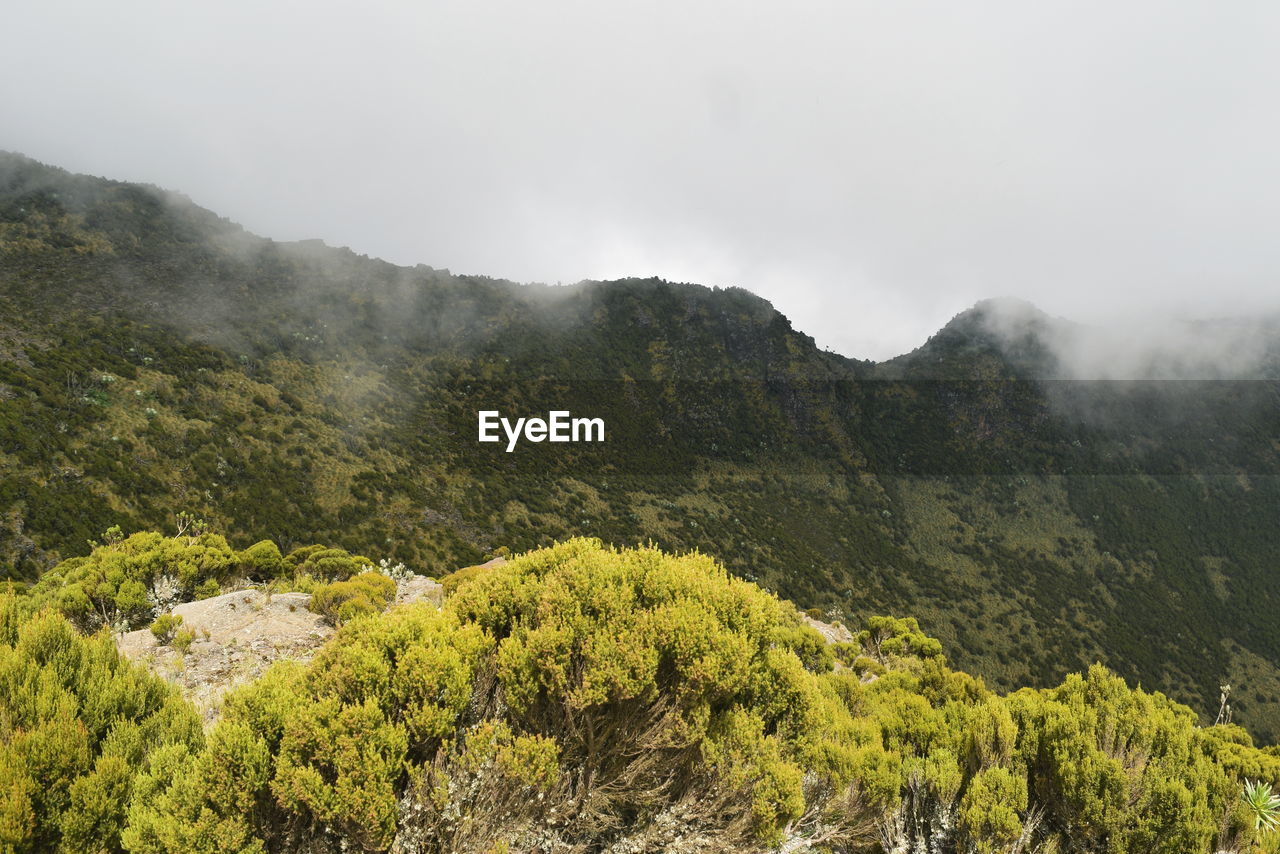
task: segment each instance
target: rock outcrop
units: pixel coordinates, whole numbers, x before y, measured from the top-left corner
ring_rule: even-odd
[[[853,641],[854,636],[842,623],[827,623],[813,618],[801,612],[800,616],[805,623],[819,632],[828,644],[845,643]]]
[[[322,616],[309,610],[309,593],[271,593],[250,589],[177,605],[170,613],[183,619],[178,631],[189,630],[195,637],[183,651],[171,643],[161,644],[148,628],[120,635],[116,641],[122,654],[177,684],[200,711],[207,724],[217,718],[226,692],[257,677],[274,661],[288,659],[306,662],[336,631]],[[418,602],[427,602],[439,607],[445,598],[443,586],[429,577],[414,574],[398,581],[393,607]]]
[[[444,588],[440,583],[428,577],[415,574],[397,583],[397,590],[394,604],[399,605],[422,601],[430,602],[438,607],[443,603],[444,595]]]
[[[209,723],[217,717],[223,696],[232,688],[256,678],[273,662],[281,659],[308,660],[335,631],[322,617],[307,610],[310,594],[290,593],[270,595],[258,590],[243,590],[176,606],[171,613],[183,619],[180,629],[193,631],[195,638],[184,652],[161,644],[148,629],[123,634],[117,643],[123,655],[146,665],[158,674],[176,683]]]

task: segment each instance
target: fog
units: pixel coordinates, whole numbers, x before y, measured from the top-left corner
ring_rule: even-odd
[[[191,4],[51,2],[6,8],[0,55],[0,146],[68,169],[173,188],[257,233],[283,240],[318,238],[399,263],[542,282],[648,275],[752,290],[769,299],[821,345],[853,357],[882,359],[916,347],[955,313],[985,297],[1008,294],[1131,341],[1150,338],[1137,352],[1182,352],[1205,331],[1192,318],[1252,317],[1280,306],[1280,243],[1271,232],[1280,212],[1278,5],[1265,3],[929,2],[512,2]],[[1109,371],[1098,344],[1061,342],[1081,370]],[[1194,352],[1218,364],[1243,357],[1238,336],[1228,334]]]
[[[980,325],[1010,353],[1045,350],[1050,361],[1042,366],[1042,376],[1068,380],[1232,380],[1275,379],[1280,376],[1280,314],[1262,314],[1246,317],[1223,317],[1189,320],[1154,308],[1141,316],[1125,316],[1084,324],[1046,314],[1028,302],[1006,298],[982,301],[977,308]]]

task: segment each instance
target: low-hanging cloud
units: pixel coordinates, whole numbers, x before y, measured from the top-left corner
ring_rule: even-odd
[[[1145,314],[1086,324],[1049,316],[1025,301],[1014,299],[992,299],[977,306],[984,329],[998,339],[1007,351],[1014,351],[1030,339],[1050,356],[1041,374],[1055,379],[1119,381],[1249,380],[1280,378],[1280,315],[1266,315],[1243,318],[1189,319],[1155,309]]]

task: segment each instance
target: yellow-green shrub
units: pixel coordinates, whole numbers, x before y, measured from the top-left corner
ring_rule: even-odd
[[[346,580],[320,585],[313,589],[309,606],[310,610],[325,616],[332,622],[339,625],[359,616],[380,613],[386,609],[396,595],[396,583],[384,574],[374,571],[367,571]]]
[[[306,668],[287,662],[231,695],[204,751],[172,758],[162,773],[148,779],[147,796],[133,799],[130,842],[137,851],[292,850],[333,835],[351,841],[361,850],[386,850],[395,829],[397,797],[406,785],[409,762],[426,762],[454,734],[458,719],[471,700],[475,668],[492,646],[488,636],[477,628],[461,626],[453,615],[415,604],[378,619],[351,622]]]
[[[973,777],[959,805],[959,824],[961,833],[971,841],[973,850],[979,854],[999,854],[1008,850],[1023,832],[1022,818],[1026,815],[1028,803],[1027,778],[1007,768],[997,766],[985,768]]]
[[[96,546],[88,556],[64,561],[44,575],[31,591],[32,600],[41,605],[52,605],[82,628],[91,630],[103,625],[128,629],[144,627],[151,622],[158,607],[165,608],[179,601],[190,601],[201,584],[227,579],[235,569],[235,555],[222,536],[206,533],[196,537],[165,537],[157,533],[145,532],[105,545]]]
[[[1060,687],[1039,691],[1023,689],[1007,699],[1019,732],[1015,760],[1027,773],[1030,801],[1044,810],[1049,824],[1063,829],[1063,842],[1072,848],[1163,852],[1207,851],[1239,802],[1242,781],[1214,759],[1211,750],[1219,738],[1200,728],[1193,711],[1162,696],[1127,687],[1123,680],[1096,664],[1085,674],[1071,674]]]
[[[199,718],[170,685],[120,658],[109,635],[82,638],[61,615],[46,613],[19,621],[20,610],[11,603],[0,602],[0,851],[117,851],[135,776],[146,771],[155,752],[168,746],[197,749],[203,741]]]
[[[443,576],[440,580],[445,596],[450,596],[461,586],[487,573],[494,568],[481,565],[475,565],[462,568]]]
[[[289,572],[296,576],[309,575],[325,581],[343,581],[367,568],[375,563],[366,557],[351,554],[343,549],[316,545],[297,548],[284,558],[284,562]]]
[[[150,626],[150,630],[160,644],[166,644],[173,640],[174,635],[179,629],[183,621],[182,617],[168,612],[157,617]]]
[[[596,540],[579,539],[523,555],[461,584],[445,604],[465,622],[474,621],[497,638],[497,672],[512,723],[519,729],[559,738],[563,762],[580,767],[603,788],[613,779],[628,776],[633,755],[658,726],[668,755],[663,773],[669,776],[674,765],[688,781],[709,769],[718,773],[724,786],[744,789],[758,838],[772,839],[807,807],[801,782],[807,769],[838,790],[856,783],[857,769],[879,766],[863,754],[880,751],[867,730],[859,730],[833,690],[826,689],[818,673],[828,674],[832,661],[816,632],[802,625],[795,609],[749,583],[730,577],[721,566],[703,555],[668,556],[652,548],[609,550]],[[611,808],[627,812],[648,809],[642,786],[617,798]]]
[[[188,628],[181,628],[176,631],[171,639],[170,644],[180,654],[185,655],[196,638],[195,632]]]
[[[823,838],[832,851],[916,850],[944,839],[955,850],[1000,853],[1028,841],[1055,849],[1166,854],[1244,848],[1256,838],[1239,808],[1243,779],[1279,781],[1280,757],[1256,748],[1239,727],[1199,728],[1190,709],[1132,688],[1100,666],[1050,689],[996,696],[978,679],[948,668],[937,643],[912,620],[877,618],[835,657],[866,666],[840,668],[791,606],[736,578],[705,556],[670,556],[651,548],[612,550],[593,540],[574,540],[516,558],[460,583],[441,610],[421,604],[346,623],[309,664],[283,663],[228,697],[206,747],[176,741],[152,751],[134,781],[124,842],[132,851],[272,851],[496,850],[529,842],[523,831],[570,846],[603,848],[677,804],[700,823],[691,829],[734,851],[777,845],[787,832]],[[76,805],[66,833],[118,832],[122,766],[116,761],[90,767],[75,727],[62,726],[29,752],[91,781],[61,789],[59,814]],[[24,825],[50,795],[28,773],[0,809],[0,832]],[[330,586],[320,601],[338,609],[355,599],[337,594],[380,582],[369,573]],[[44,666],[65,667],[56,654]],[[54,704],[50,718],[70,713]]]
[[[241,551],[237,556],[238,567],[249,577],[264,581],[278,577],[287,571],[288,565],[282,555],[278,546],[270,540],[262,540]]]

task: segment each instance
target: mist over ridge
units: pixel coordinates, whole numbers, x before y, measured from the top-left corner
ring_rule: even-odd
[[[1256,311],[1247,316],[1191,316],[1170,306],[1151,305],[1145,312],[1121,312],[1105,321],[1084,322],[1050,315],[1029,301],[1012,296],[982,299],[952,319],[937,334],[988,340],[1041,379],[1080,380],[1214,380],[1270,379],[1280,375],[1280,312]],[[254,235],[237,224],[202,207],[182,192],[79,175],[39,163],[21,154],[0,152],[0,187],[14,199],[50,195],[81,216],[92,211],[92,231],[118,241],[110,252],[123,251],[150,227],[133,214],[122,219],[119,205],[108,200],[110,193],[141,194],[174,222],[183,223],[173,238],[204,246],[208,251],[251,265],[277,255],[314,273],[289,307],[304,317],[314,310],[315,290],[377,294],[376,310],[390,337],[418,299],[424,283],[452,279],[453,273],[421,263],[406,268],[313,238],[282,242]],[[598,279],[566,284],[518,283],[488,277],[481,272],[463,278],[507,291],[538,312],[545,323],[570,322],[572,312],[558,310]],[[245,344],[226,337],[233,330],[221,321],[231,314],[235,297],[214,287],[197,287],[185,295],[197,301],[174,316],[194,331],[232,347]],[[467,328],[472,300],[463,292],[442,309],[437,326]],[[742,291],[764,312],[783,311],[765,298],[737,286],[711,287],[681,283],[698,291]],[[879,365],[909,361],[928,350],[928,341]],[[313,321],[338,334],[344,319],[335,315]],[[871,365],[864,352],[839,352],[840,356]],[[645,271],[634,271],[639,282]]]
[[[1263,313],[1239,317],[1223,316],[1196,318],[1154,305],[1145,313],[1120,314],[1104,322],[1085,323],[1049,315],[1027,301],[1014,298],[992,298],[981,301],[948,324],[963,329],[967,334],[988,335],[1011,358],[1025,361],[1039,378],[1087,381],[1148,381],[1273,379],[1280,375],[1280,313]]]

